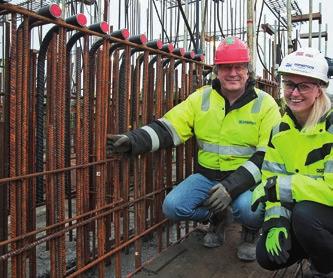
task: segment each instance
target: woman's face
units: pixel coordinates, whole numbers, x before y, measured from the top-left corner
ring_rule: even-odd
[[[284,95],[287,105],[291,110],[295,116],[299,116],[307,118],[317,97],[322,93],[320,89],[319,82],[318,80],[308,77],[297,75],[283,75],[283,85]]]

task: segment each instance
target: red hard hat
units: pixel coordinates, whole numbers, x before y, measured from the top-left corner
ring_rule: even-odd
[[[236,37],[226,37],[219,45],[216,50],[215,55],[215,64],[224,64],[241,63],[245,63],[250,62],[250,53],[249,49],[245,43],[243,41]]]

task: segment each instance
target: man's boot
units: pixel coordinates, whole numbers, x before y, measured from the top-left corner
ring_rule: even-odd
[[[245,226],[242,226],[241,238],[241,242],[237,248],[237,255],[240,260],[247,261],[252,261],[256,260],[256,246],[259,236],[259,230],[254,230],[249,228]]]
[[[215,214],[213,214],[211,218],[209,220],[210,223],[209,228],[206,235],[204,236],[203,240],[203,244],[205,247],[212,248],[218,247],[222,245],[224,243],[225,239],[225,229],[226,225],[232,222],[232,214],[229,208],[228,208],[223,211],[219,213]]]

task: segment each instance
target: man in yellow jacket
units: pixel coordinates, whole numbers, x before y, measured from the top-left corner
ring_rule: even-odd
[[[249,69],[250,56],[248,46],[237,37],[227,37],[220,44],[215,53],[215,71],[217,78],[212,82],[212,86],[205,86],[195,91],[185,100],[170,110],[161,118],[156,120],[149,124],[121,135],[108,135],[108,148],[114,152],[126,152],[134,155],[172,146],[178,146],[195,135],[198,146],[198,171],[188,177],[174,188],[166,197],[163,204],[163,211],[167,218],[177,221],[182,220],[208,221],[212,224],[202,243],[207,247],[218,247],[224,242],[224,227],[221,215],[230,204],[234,218],[242,224],[243,229],[241,243],[238,247],[238,257],[242,260],[255,260],[255,241],[261,224],[263,220],[263,210],[261,206],[255,213],[250,210],[252,193],[249,189],[262,180],[260,170],[271,129],[280,119],[279,109],[273,98],[266,93],[255,88],[252,73]]]

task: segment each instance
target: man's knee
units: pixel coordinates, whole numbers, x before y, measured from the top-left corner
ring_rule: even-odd
[[[264,209],[262,205],[263,204],[260,204],[255,212],[252,212],[251,207],[252,196],[252,192],[248,191],[247,191],[237,197],[234,201],[232,205],[233,210],[234,214],[234,218],[239,222],[247,227],[256,229],[261,227],[264,219]]]
[[[174,199],[167,195],[163,201],[162,210],[164,214],[167,218],[172,220],[176,220],[175,209],[176,205]]]
[[[183,205],[185,204],[178,199],[180,198],[176,198],[170,194],[168,194],[165,198],[162,206],[162,210],[165,216],[169,219],[174,221],[185,220],[189,218],[191,214],[191,212]]]

